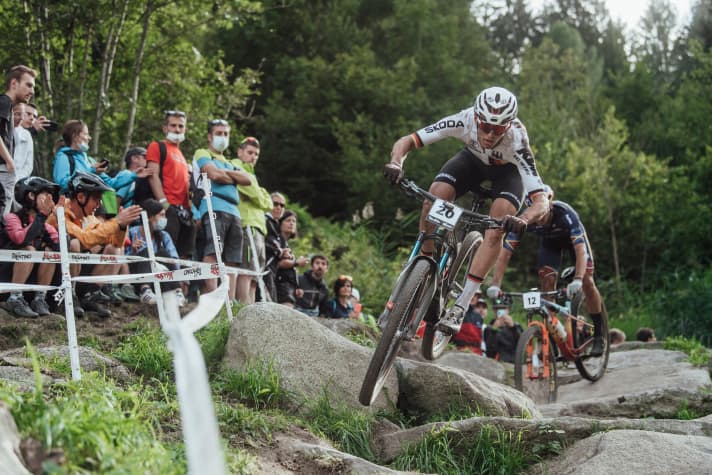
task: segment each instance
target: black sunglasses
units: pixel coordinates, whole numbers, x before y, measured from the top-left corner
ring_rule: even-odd
[[[283,208],[287,205],[285,203],[275,202],[273,202],[273,206],[275,206]]]
[[[178,110],[165,110],[163,114],[167,117],[171,116],[186,117],[186,113],[182,111]]]

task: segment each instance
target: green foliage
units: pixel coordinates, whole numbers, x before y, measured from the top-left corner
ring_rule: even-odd
[[[362,411],[356,411],[342,403],[331,401],[327,390],[325,388],[322,395],[318,400],[308,402],[307,426],[317,434],[325,436],[334,442],[339,449],[367,460],[374,461],[374,456],[370,447],[371,431],[371,426],[374,417]]]
[[[682,401],[675,417],[675,419],[684,420],[691,420],[699,418],[704,416],[706,414],[696,412],[688,407],[687,401]]]
[[[398,456],[392,464],[393,468],[426,473],[437,473],[443,475],[454,474],[509,474],[522,472],[524,468],[536,462],[537,458],[526,450],[521,440],[521,435],[499,430],[492,426],[483,427],[478,436],[470,438],[460,436],[446,424],[441,428],[432,430],[421,442],[409,447]]]
[[[660,337],[668,335],[677,335],[698,340],[703,346],[712,347],[712,302],[709,298],[712,293],[712,267],[703,272],[675,273],[670,275],[665,286],[653,295],[658,308],[658,318],[655,327]]]
[[[64,449],[67,463],[63,468],[68,473],[88,474],[93,473],[153,473],[176,474],[185,472],[185,462],[182,458],[176,460],[170,450],[156,439],[157,427],[152,423],[154,406],[142,396],[143,388],[138,386],[122,389],[95,373],[84,373],[81,381],[52,386],[45,400],[40,392],[21,393],[12,386],[0,381],[0,399],[7,403],[22,434],[37,439],[47,448],[53,447]]]
[[[138,331],[121,343],[117,349],[113,351],[112,355],[133,370],[144,376],[162,381],[172,381],[173,374],[172,357],[166,346],[166,338],[159,328],[149,323],[138,321],[136,326]]]
[[[704,346],[695,338],[687,338],[680,336],[675,337],[667,337],[665,340],[665,349],[682,351],[688,355],[688,361],[695,366],[707,367],[709,364],[712,357],[712,350]]]
[[[202,349],[206,364],[210,372],[216,370],[224,357],[225,352],[230,330],[230,323],[226,316],[226,312],[223,311],[205,327],[201,329],[196,333],[196,337]]]
[[[222,394],[238,400],[257,409],[277,407],[286,400],[286,393],[281,384],[281,375],[273,360],[268,362],[261,361],[250,362],[244,370],[240,372],[229,369],[225,369],[219,373],[216,383],[216,387]]]

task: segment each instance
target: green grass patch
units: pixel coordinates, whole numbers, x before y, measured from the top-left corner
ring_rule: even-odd
[[[112,356],[116,358],[134,371],[148,378],[154,378],[160,381],[173,381],[173,371],[172,356],[168,350],[166,343],[167,339],[158,327],[142,321],[138,321],[133,326],[136,333],[122,341],[118,347],[112,352]]]
[[[195,335],[202,349],[204,356],[206,365],[210,373],[216,371],[225,354],[230,328],[230,323],[224,310],[220,314],[220,315],[203,328],[198,331]]]
[[[220,372],[216,379],[214,386],[216,390],[222,394],[240,401],[251,407],[258,409],[277,407],[286,401],[287,395],[281,384],[281,375],[274,362],[261,360],[250,362],[242,372],[231,369],[226,369]]]
[[[374,420],[374,416],[354,409],[340,402],[332,402],[327,391],[325,389],[319,399],[308,402],[307,420],[306,424],[315,434],[330,439],[338,449],[373,462],[374,456],[370,445],[371,433],[371,425]]]
[[[695,366],[707,367],[712,356],[712,351],[704,346],[697,340],[694,337],[690,338],[679,336],[677,337],[667,337],[665,340],[665,349],[672,350],[678,350],[683,352],[688,355],[688,361]]]
[[[83,380],[53,385],[45,396],[39,388],[36,392],[22,393],[9,384],[0,382],[0,398],[8,404],[19,429],[24,437],[32,437],[40,441],[45,448],[60,448],[65,452],[66,464],[59,469],[64,473],[80,474],[127,473],[150,473],[173,474],[186,473],[185,460],[176,456],[175,451],[160,442],[157,436],[158,428],[153,424],[155,407],[141,395],[143,388],[137,386],[123,389],[96,373],[83,373]]]
[[[477,437],[456,436],[453,428],[445,426],[431,432],[418,443],[408,447],[394,461],[391,466],[397,470],[414,471],[444,475],[479,474],[499,474],[506,475],[520,473],[528,466],[538,461],[538,457],[526,451],[519,435],[506,431],[499,431],[493,427],[483,427]]]
[[[699,418],[705,415],[696,411],[688,407],[688,401],[682,401],[678,410],[676,414],[675,418],[681,420],[691,420]]]

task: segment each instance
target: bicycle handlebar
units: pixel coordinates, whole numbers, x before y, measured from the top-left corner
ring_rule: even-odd
[[[488,215],[477,213],[463,208],[463,212],[461,216],[460,220],[465,221],[469,224],[474,225],[483,225],[487,228],[499,228],[503,225],[501,221]],[[423,201],[427,199],[432,202],[440,198],[421,188],[413,181],[406,178],[403,178],[398,184],[402,191],[408,196]]]

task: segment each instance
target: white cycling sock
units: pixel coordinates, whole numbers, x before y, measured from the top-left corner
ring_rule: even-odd
[[[466,281],[463,291],[457,299],[454,304],[466,310],[469,306],[470,302],[476,293],[480,290],[481,282],[476,281],[469,277]]]

